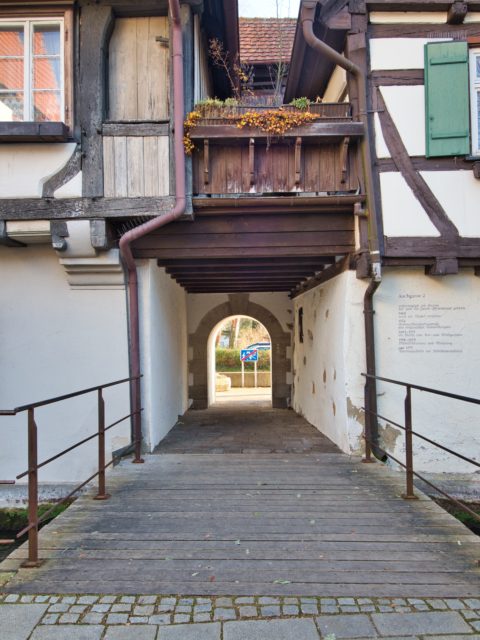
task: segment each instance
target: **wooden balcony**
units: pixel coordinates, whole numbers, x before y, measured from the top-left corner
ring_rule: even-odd
[[[311,109],[319,115],[318,121],[291,130],[281,137],[269,137],[262,131],[250,128],[240,128],[227,117],[211,117],[203,119],[190,133],[196,148],[193,154],[193,192],[196,206],[204,208],[209,206],[201,200],[222,198],[224,206],[228,206],[224,198],[248,200],[269,196],[291,206],[309,196],[314,196],[318,207],[320,195],[327,199],[351,196],[359,192],[358,155],[358,143],[363,135],[363,124],[352,120],[350,104],[314,104]]]

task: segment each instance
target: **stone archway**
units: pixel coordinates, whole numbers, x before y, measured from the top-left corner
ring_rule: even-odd
[[[208,368],[207,361],[208,357],[207,348],[209,336],[218,323],[229,316],[242,315],[252,317],[264,325],[270,335],[272,346],[272,408],[288,408],[290,401],[291,385],[287,383],[287,374],[291,369],[291,360],[287,358],[287,348],[291,343],[291,337],[289,333],[284,331],[276,317],[266,308],[250,301],[248,294],[230,294],[227,301],[210,310],[201,320],[195,333],[189,336],[189,345],[192,350],[192,357],[189,363],[189,371],[193,379],[189,389],[189,396],[193,403],[191,409],[206,409],[208,405]]]

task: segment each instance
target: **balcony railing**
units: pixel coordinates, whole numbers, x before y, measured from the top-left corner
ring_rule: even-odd
[[[358,141],[363,136],[363,124],[352,119],[351,106],[346,103],[311,105],[310,111],[318,116],[318,120],[290,130],[281,136],[273,137],[258,129],[248,127],[240,128],[231,118],[252,110],[252,107],[236,107],[224,114],[217,112],[205,115],[192,130],[190,134],[196,148],[193,154],[193,192],[195,196],[280,194],[293,196],[307,194],[329,195],[358,193],[359,183],[357,155]],[[255,111],[260,112],[267,108],[255,107]],[[286,105],[285,110],[293,109]]]

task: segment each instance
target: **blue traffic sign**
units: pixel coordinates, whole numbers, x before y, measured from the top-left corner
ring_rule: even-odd
[[[258,361],[258,351],[254,349],[242,349],[240,355],[242,363],[243,362],[254,362]]]

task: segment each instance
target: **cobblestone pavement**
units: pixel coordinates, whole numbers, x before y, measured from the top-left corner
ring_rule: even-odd
[[[328,640],[379,638],[394,640],[463,640],[480,637],[480,598],[449,599],[387,598],[239,597],[118,596],[100,595],[65,596],[8,594],[0,596],[0,640],[317,640],[321,638]]]

